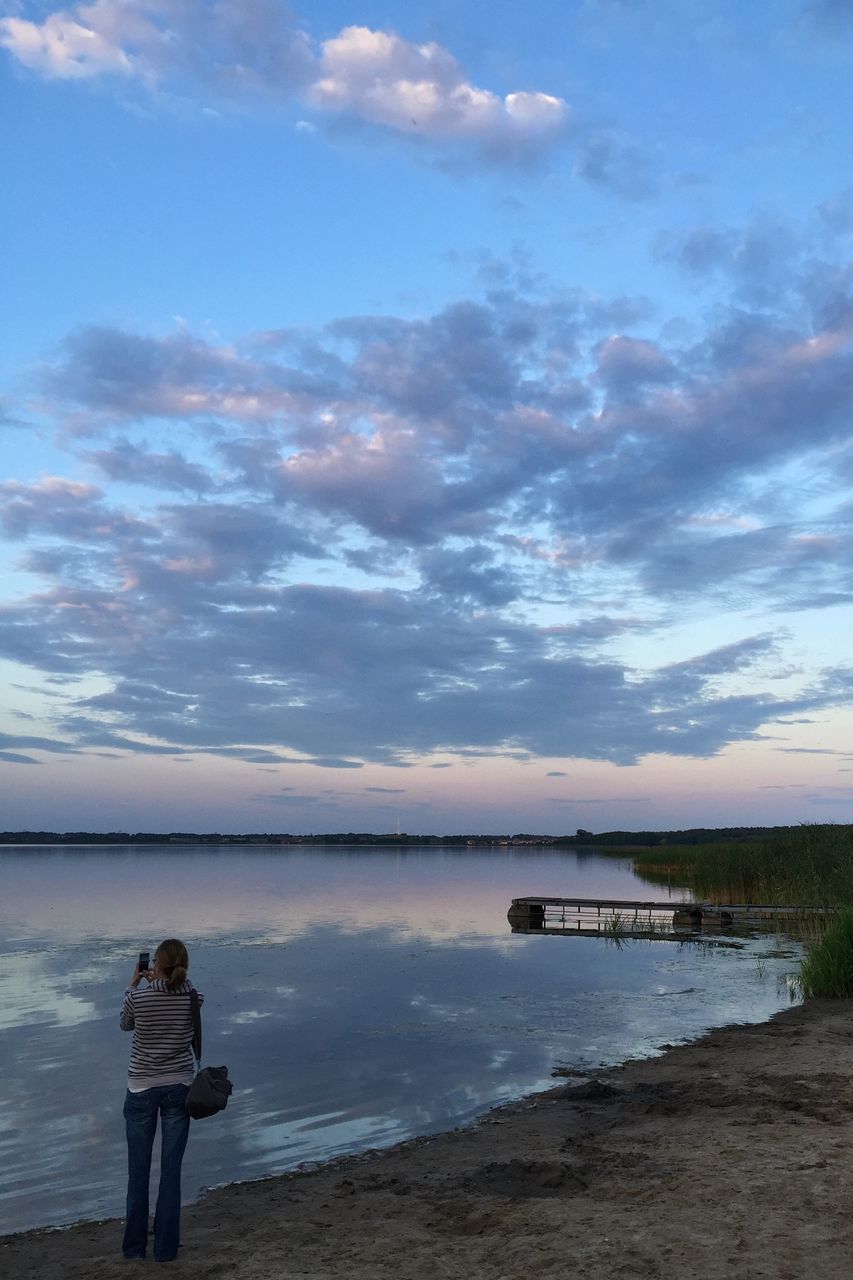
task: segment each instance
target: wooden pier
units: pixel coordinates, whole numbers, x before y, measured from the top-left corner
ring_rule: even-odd
[[[513,899],[507,916],[513,932],[620,938],[650,938],[660,940],[681,940],[698,934],[794,931],[810,916],[832,914],[832,909],[764,904],[719,904],[692,902],[617,900],[531,896]]]

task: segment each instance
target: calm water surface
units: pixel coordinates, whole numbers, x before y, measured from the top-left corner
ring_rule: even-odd
[[[648,888],[625,863],[585,853],[517,850],[176,847],[5,848],[0,853],[0,1232],[123,1213],[125,1160],[122,1113],[130,1037],[118,1030],[118,1011],[138,952],[175,933],[189,944],[193,980],[205,992],[205,1060],[228,1065],[236,1090],[225,1114],[194,1125],[184,1167],[185,1199],[221,1182],[262,1177],[311,1161],[452,1127],[502,1101],[550,1084],[554,1065],[587,1068],[653,1053],[661,1043],[687,1039],[724,1022],[761,1020],[788,1004],[800,950],[773,937],[749,941],[738,951],[656,941],[614,945],[602,939],[512,935],[505,918],[511,897],[528,895],[664,899],[666,890]]]

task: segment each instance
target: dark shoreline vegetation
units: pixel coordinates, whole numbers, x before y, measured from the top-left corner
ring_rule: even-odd
[[[696,898],[724,902],[744,902],[829,908],[835,912],[830,917],[808,916],[802,938],[807,948],[800,975],[805,996],[853,997],[853,826],[837,824],[804,824],[795,828],[779,828],[757,839],[688,846],[668,846],[662,858],[660,847],[633,852],[634,871],[655,885],[676,881],[690,889]]]
[[[525,845],[567,847],[591,846],[616,849],[655,848],[672,844],[680,846],[718,842],[741,842],[784,831],[798,831],[802,828],[727,827],[723,828],[702,828],[673,831],[611,831],[599,833],[578,829],[575,835],[547,835],[528,833],[500,834],[469,833],[449,835],[394,833],[341,832],[311,834],[273,833],[233,833],[89,831],[62,832],[29,830],[0,832],[0,844],[131,844],[154,843],[208,844],[391,845],[443,846],[464,844],[474,846]]]

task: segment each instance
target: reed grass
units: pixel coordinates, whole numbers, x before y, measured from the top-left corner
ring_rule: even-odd
[[[603,928],[604,935],[613,938],[622,938],[628,930],[628,917],[617,911],[614,911],[610,918],[605,921]]]
[[[801,967],[800,978],[805,996],[843,997],[850,998],[853,994],[853,908],[844,908],[825,929],[822,938],[808,949]]]
[[[676,882],[690,889],[696,898],[725,902],[760,903],[838,909],[831,917],[806,916],[800,936],[807,948],[801,971],[801,985],[805,995],[853,997],[853,826],[837,824],[803,824],[757,840],[703,845],[658,847],[633,853],[634,868],[641,877],[655,884]]]
[[[662,847],[638,851],[632,854],[635,869],[644,878],[656,884],[674,880],[689,887],[697,897],[723,894],[729,902],[764,902],[791,905],[835,907],[853,903],[853,826],[830,824],[805,824],[799,827],[782,829],[771,836],[755,840],[702,845]]]

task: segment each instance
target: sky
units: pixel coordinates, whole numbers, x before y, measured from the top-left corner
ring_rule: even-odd
[[[852,0],[526,0],[313,0],[104,0],[64,7],[12,1],[0,17],[0,109],[3,121],[0,598],[0,826],[7,830],[539,832],[853,821],[853,221]]]

